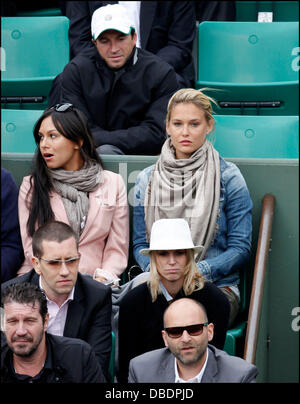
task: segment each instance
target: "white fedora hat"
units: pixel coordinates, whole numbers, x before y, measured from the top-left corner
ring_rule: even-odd
[[[175,218],[177,219],[161,219],[154,222],[152,226],[150,240],[150,247],[139,251],[143,255],[148,256],[151,251],[166,250],[176,250],[193,249],[195,253],[199,253],[203,250],[203,246],[199,245],[195,246],[192,240],[190,229],[188,224],[185,219]]]

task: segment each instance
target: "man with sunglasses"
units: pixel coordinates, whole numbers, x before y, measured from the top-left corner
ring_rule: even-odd
[[[246,383],[255,382],[258,371],[256,367],[237,357],[231,356],[209,344],[213,337],[214,325],[208,322],[205,308],[201,303],[189,298],[184,298],[173,301],[164,312],[164,327],[162,335],[166,348],[150,351],[131,360],[129,371],[129,382],[141,383],[158,382],[192,383],[227,382]]]
[[[10,284],[28,282],[40,287],[46,295],[49,315],[48,333],[56,335],[82,339],[91,345],[106,377],[107,376],[112,342],[111,341],[111,288],[93,280],[91,276],[85,275],[78,272],[80,256],[77,237],[70,226],[62,222],[54,221],[47,223],[36,230],[32,239],[33,256],[32,261],[34,269],[21,276],[10,280],[2,285],[2,290]]]
[[[91,22],[91,36],[92,48],[87,52],[81,52],[66,65],[62,73],[55,78],[49,97],[49,106],[59,103],[70,102],[87,116],[99,154],[156,155],[160,153],[161,147],[165,139],[165,126],[164,122],[168,101],[174,92],[180,88],[174,69],[158,56],[136,46],[137,40],[137,33],[133,22],[126,9],[120,4],[109,4],[94,11]]]

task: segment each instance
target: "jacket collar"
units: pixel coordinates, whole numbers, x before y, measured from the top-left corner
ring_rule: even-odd
[[[74,294],[74,299],[69,303],[66,320],[64,331],[64,335],[70,337],[76,338],[78,334],[85,308],[83,303],[84,297],[82,286],[83,275],[79,273],[76,281]]]
[[[77,337],[80,326],[84,312],[84,306],[82,302],[84,298],[83,288],[82,287],[82,283],[83,275],[80,273],[78,273],[77,281],[76,281],[74,293],[74,299],[69,303],[66,320],[64,331],[64,335],[75,338]],[[40,275],[37,274],[33,268],[27,275],[28,277],[28,281],[33,284],[39,286],[39,281]]]
[[[218,370],[217,362],[215,358],[215,349],[212,345],[208,344],[208,358],[206,368],[203,375],[202,380],[203,383],[209,383],[214,382],[216,374],[217,374]]]
[[[159,379],[161,383],[174,383],[175,379],[175,363],[174,356],[170,351],[168,348],[164,348],[163,357],[159,371],[158,379]]]

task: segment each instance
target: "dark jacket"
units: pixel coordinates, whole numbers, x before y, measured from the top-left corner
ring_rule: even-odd
[[[1,283],[2,283],[16,276],[18,270],[21,266],[24,260],[24,255],[19,225],[18,214],[18,188],[10,172],[2,168],[1,169]]]
[[[196,20],[200,23],[204,21],[236,21],[236,8],[235,1],[214,1],[208,0],[206,1],[196,1],[194,2],[196,10]]]
[[[146,50],[158,56],[173,67],[177,74],[185,80],[184,86],[189,87],[193,86],[195,78],[195,73],[191,54],[196,28],[196,22],[194,2],[190,1],[142,1],[140,9],[140,30],[141,48]],[[110,4],[118,3],[116,1],[61,1],[60,4],[63,15],[66,15],[70,19],[69,38],[71,59],[80,52],[84,51],[92,47],[91,38],[91,20],[93,12],[100,7]]]
[[[80,54],[68,63],[59,78],[53,86],[60,87],[60,99],[56,96],[53,90],[49,104],[55,104],[61,102],[70,102],[84,113],[87,117],[97,146],[108,144],[118,146],[125,154],[148,155],[158,154],[165,139],[165,119],[168,100],[179,87],[174,71],[171,67],[149,52],[135,48],[131,56],[122,69],[116,72],[108,67],[95,48],[90,54]]]
[[[78,277],[76,282],[74,294],[74,300],[69,303],[65,326],[63,335],[67,337],[79,338],[90,344],[93,349],[105,375],[107,376],[109,364],[112,343],[111,336],[111,313],[112,309],[111,298],[111,288],[100,283],[92,279],[89,275],[85,275],[78,273]],[[31,271],[23,275],[13,279],[3,284],[2,290],[8,285],[14,283],[28,282],[39,286],[39,276],[33,268]]]
[[[155,302],[152,302],[151,294],[146,281],[130,291],[124,297],[120,303],[119,314],[119,365],[118,382],[126,383],[128,379],[128,371],[129,361],[134,357],[146,352],[156,349],[164,347],[164,343],[161,333],[163,326],[163,313],[168,306],[168,302],[162,294],[159,294]],[[208,321],[214,323],[214,338],[210,343],[220,349],[224,346],[229,318],[230,306],[228,299],[220,289],[210,282],[205,282],[204,287],[200,290],[193,292],[191,295],[185,296],[183,290],[179,291],[174,300],[184,297],[192,298],[202,303],[206,308],[208,317]]]
[[[79,339],[56,336],[46,333],[47,355],[45,363],[43,368],[39,374],[33,377],[22,375],[16,375],[13,369],[12,362],[12,352],[6,343],[1,347],[1,383],[95,383],[106,382],[103,373],[94,353],[89,344]]]

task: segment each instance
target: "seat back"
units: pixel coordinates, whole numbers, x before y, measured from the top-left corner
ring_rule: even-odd
[[[33,128],[35,123],[41,115],[43,111],[39,110],[23,110],[3,109],[1,112],[2,116],[1,123],[1,148],[2,152],[11,153],[35,153],[36,146],[33,134]]]
[[[198,59],[199,57],[197,89],[207,87],[214,90],[208,91],[218,102],[218,107],[215,108],[217,114],[224,114],[279,115],[298,115],[299,101],[298,89],[299,85],[298,70],[299,72],[298,59],[299,50],[298,35],[299,27],[297,22],[279,22],[269,23],[247,22],[214,22],[208,21],[200,24],[198,30]]]
[[[61,9],[59,8],[53,7],[51,8],[45,8],[30,10],[23,10],[17,11],[17,16],[26,16],[24,17],[31,16],[61,16],[62,14]]]
[[[272,21],[299,21],[299,1],[235,1],[236,9],[236,21],[258,21],[258,12],[272,12]]]
[[[299,158],[299,116],[269,116],[215,115],[216,124],[214,146],[223,158]]]
[[[62,16],[52,16],[50,17],[2,17],[1,22],[2,50],[2,75],[1,79],[2,89],[2,97],[44,97],[44,101],[47,99],[51,86],[53,80],[63,69],[69,60],[69,45],[68,38],[69,18]],[[4,106],[9,107],[10,103],[6,102]],[[44,106],[38,108],[43,110]],[[27,103],[23,105],[27,108]]]

